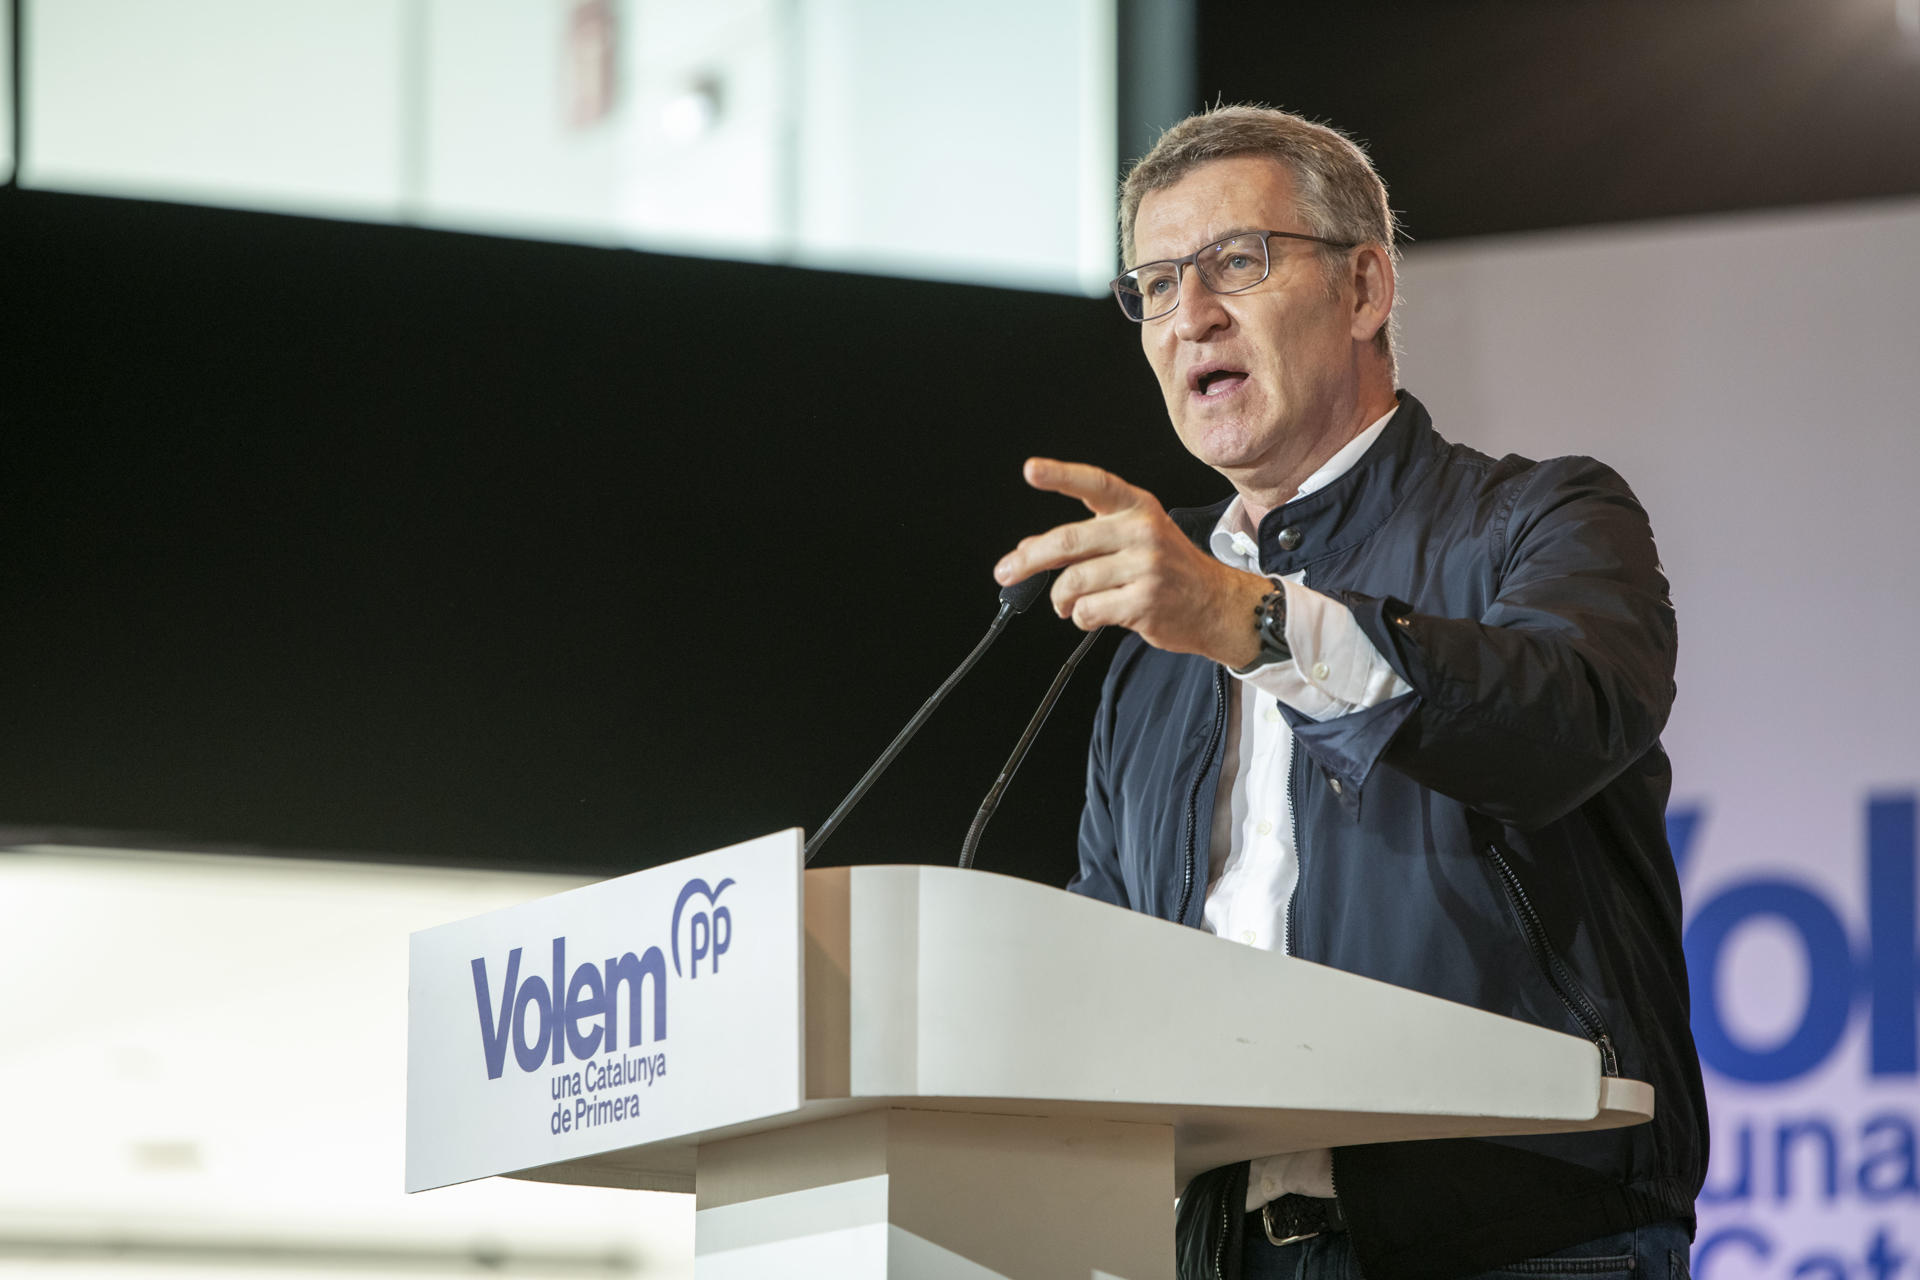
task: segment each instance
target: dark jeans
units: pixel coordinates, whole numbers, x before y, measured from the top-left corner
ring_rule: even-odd
[[[1598,1239],[1544,1257],[1513,1263],[1471,1279],[1481,1280],[1689,1280],[1689,1233],[1682,1223],[1661,1223]],[[1256,1216],[1249,1221],[1243,1263],[1245,1280],[1362,1280],[1345,1233],[1324,1234],[1294,1245],[1275,1247],[1268,1240]]]

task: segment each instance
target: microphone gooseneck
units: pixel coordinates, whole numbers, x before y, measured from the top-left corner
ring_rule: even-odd
[[[1013,616],[1026,610],[1044,593],[1050,573],[1040,573],[1002,589],[999,594],[999,608],[986,633],[956,668],[925,702],[819,828],[806,841],[803,852],[803,865],[809,864],[840,824],[884,773],[956,685],[961,681],[1004,630]]]
[[[1042,701],[980,807],[965,837],[958,864],[961,869],[971,868],[986,826],[997,809],[1013,777],[1025,758],[1076,668],[1105,629],[1099,626],[1084,637],[1058,672]]]

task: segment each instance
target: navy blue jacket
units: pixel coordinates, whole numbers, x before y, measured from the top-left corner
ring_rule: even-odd
[[[1258,529],[1261,568],[1272,575],[1305,569],[1307,585],[1340,600],[1413,692],[1322,724],[1283,707],[1295,734],[1291,782],[1301,869],[1286,932],[1291,955],[1592,1039],[1607,1073],[1651,1081],[1658,1093],[1653,1124],[1605,1132],[1518,1139],[1387,1144],[1336,1150],[1333,1173],[1358,1259],[1369,1280],[1445,1280],[1653,1221],[1690,1217],[1707,1161],[1706,1107],[1689,1023],[1678,883],[1663,824],[1671,770],[1657,739],[1674,698],[1675,620],[1646,515],[1620,476],[1590,458],[1496,459],[1441,439],[1419,402],[1402,391],[1399,411],[1359,463],[1331,485],[1268,514]],[[1231,677],[1208,659],[1158,651],[1129,633],[1111,663],[1093,733],[1075,891],[1192,926],[1200,925]],[[1183,1277],[1221,1253],[1235,1257],[1245,1182],[1245,1165],[1197,1178],[1181,1205]],[[1225,505],[1174,515],[1199,542]]]

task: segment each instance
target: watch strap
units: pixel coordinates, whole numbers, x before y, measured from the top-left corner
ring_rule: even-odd
[[[1277,585],[1275,589],[1265,594],[1256,605],[1254,611],[1254,627],[1260,643],[1259,652],[1251,663],[1233,670],[1235,675],[1245,675],[1268,665],[1290,659],[1292,655],[1286,639],[1286,596],[1284,588]]]

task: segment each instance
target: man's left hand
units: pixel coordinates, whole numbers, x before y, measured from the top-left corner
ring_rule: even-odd
[[[1095,466],[1034,457],[1024,464],[1023,477],[1032,487],[1078,498],[1094,515],[1025,539],[995,566],[994,577],[1005,586],[1047,569],[1061,568],[1049,592],[1056,613],[1085,631],[1108,624],[1125,626],[1159,649],[1203,655],[1235,669],[1253,662],[1260,649],[1254,626],[1254,606],[1275,586],[1270,579],[1229,567],[1195,545],[1170,519],[1156,497]]]

